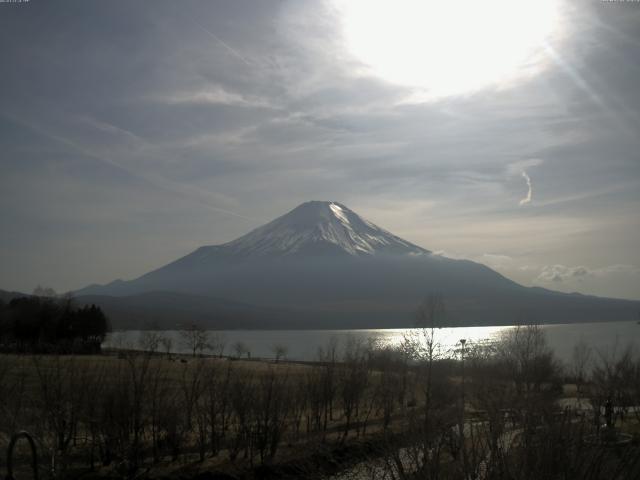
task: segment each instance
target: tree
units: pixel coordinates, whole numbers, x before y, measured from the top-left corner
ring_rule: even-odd
[[[424,362],[426,365],[425,392],[425,411],[424,424],[425,434],[429,435],[429,413],[431,408],[432,398],[433,365],[435,360],[440,356],[439,345],[436,340],[435,335],[435,329],[443,326],[445,319],[445,306],[443,298],[441,294],[433,293],[426,297],[419,306],[416,315],[416,325],[419,329],[418,333],[411,336],[405,337],[404,348],[410,358]]]
[[[436,471],[426,472],[430,469],[435,469],[444,444],[447,438],[451,437],[452,430],[449,426],[455,424],[451,414],[451,406],[455,405],[451,396],[453,389],[450,384],[450,373],[444,371],[438,363],[442,356],[440,345],[436,337],[436,330],[447,324],[445,303],[442,295],[438,293],[430,293],[419,305],[416,314],[416,330],[405,336],[402,348],[404,355],[415,363],[424,402],[423,416],[420,423],[420,428],[416,430],[416,444],[421,450],[420,454],[416,455],[416,460],[422,458],[420,467],[425,476],[435,475]],[[414,422],[418,427],[418,418]],[[426,462],[427,458],[431,458],[431,462]]]
[[[163,349],[168,359],[171,355],[171,353],[173,346],[173,340],[171,337],[167,336],[161,336],[160,341],[161,346],[162,345]]]
[[[89,353],[99,351],[102,343],[110,329],[110,323],[103,311],[97,305],[87,305],[77,308],[71,296],[55,297],[42,297],[33,296],[15,298],[11,300],[4,313],[3,330],[4,335],[17,351],[57,351],[62,353],[81,352]]]
[[[33,295],[38,297],[42,297],[53,298],[57,297],[57,293],[56,292],[53,288],[49,287],[44,287],[40,285],[36,285],[38,286],[33,290]]]
[[[272,346],[272,351],[274,355],[275,361],[277,364],[281,359],[285,358],[288,352],[288,347],[282,344],[276,344]]]
[[[151,353],[155,353],[159,348],[161,344],[162,340],[162,336],[158,332],[151,330],[141,331],[138,340],[138,345],[143,351]]]
[[[207,348],[216,356],[222,358],[224,351],[226,347],[226,339],[222,334],[218,333],[214,333],[210,338]]]
[[[192,324],[187,328],[180,332],[184,346],[191,352],[193,357],[196,357],[197,353],[202,353],[204,349],[208,347],[208,332],[198,325]]]
[[[524,395],[534,392],[539,392],[557,372],[559,368],[554,358],[553,353],[547,342],[544,332],[538,324],[529,324],[511,329],[504,335],[499,344],[498,353],[504,360],[510,371],[511,379],[514,383],[517,394]]]
[[[74,329],[76,333],[85,343],[88,342],[99,346],[105,339],[107,333],[111,331],[110,323],[108,319],[101,309],[97,305],[93,305],[83,307],[75,312],[74,319]]]
[[[242,358],[245,354],[249,357],[249,350],[247,346],[244,342],[241,341],[237,341],[234,345],[234,350],[237,358]]]
[[[522,429],[521,437],[519,442],[523,452],[523,460],[526,470],[533,471],[538,449],[538,440],[542,434],[540,428],[545,428],[557,409],[557,399],[561,390],[557,388],[560,370],[541,327],[536,324],[529,324],[508,330],[499,343],[497,353],[505,372],[510,385],[511,408],[514,414],[514,421],[519,423]]]
[[[582,388],[585,382],[591,360],[592,349],[582,340],[574,345],[572,356],[571,371],[576,387],[576,392],[578,403],[580,400],[580,396],[582,392]]]
[[[635,375],[634,352],[631,344],[621,349],[617,342],[610,351],[597,351],[591,374],[590,391],[590,400],[597,417],[600,413],[601,407],[608,401],[613,402],[617,410],[624,412],[634,403],[633,394]]]

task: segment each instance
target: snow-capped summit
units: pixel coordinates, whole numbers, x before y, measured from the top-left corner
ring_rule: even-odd
[[[258,228],[239,238],[218,247],[236,255],[249,256],[261,256],[306,254],[346,253],[353,256],[383,254],[427,254],[431,252],[400,238],[364,219],[345,206],[337,202],[325,201],[310,201],[300,205],[288,213]]]

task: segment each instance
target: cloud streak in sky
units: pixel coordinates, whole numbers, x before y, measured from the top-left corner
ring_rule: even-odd
[[[532,201],[533,187],[531,178],[527,172],[528,169],[542,165],[544,161],[540,158],[529,158],[529,159],[517,161],[509,164],[507,167],[507,173],[508,177],[516,176],[517,175],[525,179],[527,187],[527,192],[524,198],[519,201],[519,205],[522,206],[528,204]]]
[[[526,197],[520,200],[519,205],[524,205],[530,203],[532,199],[532,184],[531,179],[524,169],[521,173],[522,177],[524,178],[526,182],[528,187],[528,191]]]

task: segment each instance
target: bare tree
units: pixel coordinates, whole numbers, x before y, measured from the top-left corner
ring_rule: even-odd
[[[241,358],[245,355],[249,356],[249,349],[247,345],[245,343],[241,341],[237,341],[234,345],[234,351],[236,355],[237,358]]]
[[[212,456],[216,456],[222,447],[222,443],[225,438],[230,425],[230,419],[232,412],[230,404],[230,388],[234,372],[232,362],[228,362],[225,369],[221,369],[217,363],[210,363],[205,374],[207,379],[204,392],[207,419],[209,423],[208,429],[210,437],[210,450]]]
[[[633,403],[634,397],[634,381],[636,377],[633,349],[631,344],[620,350],[617,342],[610,351],[604,351],[598,350],[592,371],[589,396],[596,418],[599,416],[602,407],[608,400],[614,404],[618,413],[624,414]]]
[[[289,378],[287,374],[270,367],[268,372],[262,375],[254,392],[253,408],[251,412],[252,420],[252,439],[258,452],[261,463],[274,458],[287,427],[287,421],[291,404],[291,397],[289,389]]]
[[[433,363],[441,356],[440,346],[435,337],[436,328],[443,327],[445,320],[445,307],[444,300],[441,294],[431,294],[419,305],[416,316],[416,324],[419,329],[418,333],[405,337],[403,348],[410,357],[420,361],[425,364],[424,394],[425,406],[423,423],[425,436],[430,434],[430,415],[432,407],[433,391]]]
[[[342,441],[346,439],[353,424],[359,420],[364,394],[369,382],[369,371],[367,367],[366,352],[362,343],[354,337],[348,338],[343,361],[343,366],[339,369],[340,389],[344,419],[344,425]]]
[[[64,470],[66,465],[67,452],[75,437],[80,419],[83,405],[87,402],[91,387],[92,376],[91,371],[78,364],[79,360],[74,357],[63,357],[56,355],[52,357],[33,357],[33,363],[37,376],[37,394],[33,399],[36,407],[43,415],[39,427],[43,429],[41,437],[50,447],[52,468]]]
[[[163,335],[160,339],[160,343],[168,359],[169,358],[171,357],[171,353],[173,346],[173,339],[167,335]]]
[[[317,359],[324,368],[322,375],[323,379],[322,386],[322,401],[324,412],[324,432],[327,429],[328,421],[333,420],[333,404],[337,388],[336,371],[336,367],[338,359],[338,339],[333,335],[328,341],[324,348],[320,347],[317,353]]]
[[[151,385],[148,380],[151,360],[151,356],[148,352],[142,355],[130,354],[125,357],[128,369],[128,381],[125,385],[129,391],[127,394],[129,405],[130,422],[129,427],[132,434],[132,438],[130,446],[128,450],[131,473],[137,469],[142,453],[144,432],[147,422],[146,409],[149,398]]]
[[[188,328],[180,332],[183,344],[192,354],[195,358],[199,352],[200,355],[209,346],[209,333],[200,326],[192,323]]]
[[[211,335],[207,346],[208,350],[212,352],[216,356],[222,358],[227,344],[224,335],[216,332]]]
[[[204,401],[205,379],[205,359],[201,358],[195,361],[181,366],[182,370],[181,381],[180,383],[183,396],[183,405],[185,420],[184,425],[186,438],[195,437],[197,444],[200,461],[204,460],[207,444],[209,437],[208,431],[209,423],[207,417],[206,401]]]
[[[54,298],[58,296],[57,292],[52,288],[50,287],[46,287],[39,285],[37,285],[35,289],[33,291],[33,295],[41,297]]]
[[[576,387],[576,394],[578,402],[580,402],[583,386],[590,369],[592,351],[591,347],[582,340],[574,345],[572,353],[571,371]]]
[[[150,330],[146,330],[139,333],[138,344],[141,350],[151,353],[155,353],[159,348],[162,338],[160,334],[156,331]]]
[[[148,418],[151,437],[152,458],[154,463],[159,462],[161,456],[160,449],[161,427],[161,419],[164,413],[167,409],[168,399],[170,399],[172,386],[169,381],[170,373],[167,368],[167,362],[158,361],[153,363],[149,373],[149,399],[146,405],[146,415]],[[166,339],[169,337],[164,337],[160,340]]]
[[[274,354],[275,362],[278,363],[281,359],[286,358],[286,356],[288,352],[288,348],[286,345],[282,344],[276,344],[272,346],[271,350]]]

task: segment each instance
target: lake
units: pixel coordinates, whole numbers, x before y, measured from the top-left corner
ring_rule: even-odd
[[[273,347],[282,344],[287,350],[287,359],[301,361],[316,360],[318,348],[327,346],[332,340],[337,341],[340,352],[344,349],[349,338],[365,342],[372,341],[379,345],[399,345],[408,334],[416,329],[360,329],[356,330],[242,330],[210,331],[210,336],[221,338],[226,345],[225,354],[233,356],[235,343],[241,342],[247,347],[253,358],[274,358]],[[604,322],[602,323],[556,324],[542,326],[549,344],[561,361],[570,362],[574,344],[583,341],[603,354],[610,354],[614,349],[621,350],[629,345],[637,346],[640,342],[640,325],[635,322]],[[483,343],[495,341],[506,332],[515,327],[509,326],[492,327],[461,327],[436,329],[435,336],[444,352],[454,352],[461,338],[469,343]],[[103,345],[108,348],[139,348],[140,331],[122,331],[110,334]],[[179,331],[162,331],[162,335],[172,338],[173,344],[172,351],[176,353],[189,353],[189,349],[184,344]]]

